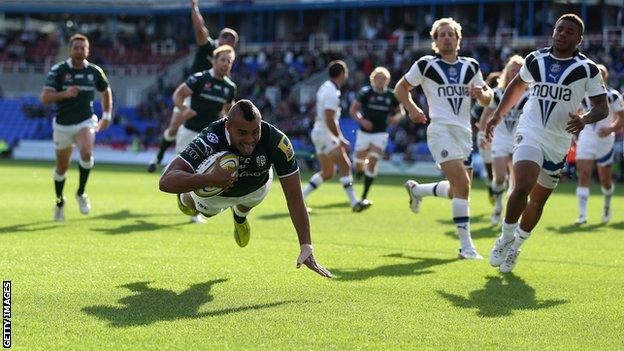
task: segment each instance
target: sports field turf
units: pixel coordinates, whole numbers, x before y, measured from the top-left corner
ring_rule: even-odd
[[[472,194],[473,237],[485,261],[460,261],[455,259],[458,245],[450,215],[450,201],[426,198],[418,215],[410,213],[403,184],[405,177],[381,177],[369,194],[375,205],[365,213],[352,214],[337,180],[326,184],[310,196],[312,230],[317,259],[336,275],[332,280],[323,279],[305,268],[294,269],[299,249],[278,181],[269,196],[250,216],[252,236],[249,246],[241,250],[232,238],[232,217],[228,212],[212,218],[207,225],[191,225],[177,209],[173,196],[158,191],[158,175],[145,173],[144,167],[96,165],[87,188],[94,209],[88,217],[80,214],[73,196],[79,176],[73,164],[66,185],[66,223],[52,222],[53,192],[51,163],[0,161],[0,278],[12,281],[12,341],[15,350],[88,349],[126,350],[253,349],[431,349],[458,350],[503,349],[618,350],[624,346],[624,187],[615,190],[613,222],[605,226],[599,224],[602,201],[598,186],[593,185],[588,224],[580,228],[571,226],[577,214],[573,183],[562,184],[548,204],[541,222],[525,245],[514,274],[502,275],[486,262],[498,229],[489,225],[490,206],[480,180]]]

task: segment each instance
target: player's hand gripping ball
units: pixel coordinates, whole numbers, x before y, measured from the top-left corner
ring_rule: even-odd
[[[222,151],[212,155],[206,159],[197,167],[196,172],[197,173],[209,174],[217,167],[227,170],[233,170],[232,175],[236,174],[238,170],[239,164],[238,156],[228,151]],[[225,190],[225,188],[215,187],[205,187],[200,189],[194,190],[195,194],[201,197],[211,197],[219,194]]]

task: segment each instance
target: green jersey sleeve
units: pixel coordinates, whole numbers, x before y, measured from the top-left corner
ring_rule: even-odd
[[[283,133],[275,128],[273,128],[271,142],[274,147],[271,148],[272,154],[273,167],[280,178],[283,177],[288,176],[298,171],[298,166],[293,147],[288,137]]]
[[[203,72],[197,72],[189,76],[185,82],[185,83],[194,93],[198,91],[202,88],[203,80]]]
[[[54,89],[56,91],[61,91],[62,89],[60,77],[60,64],[56,64],[58,65],[53,66],[48,73],[44,86],[47,87]]]
[[[98,76],[96,82],[96,88],[99,92],[103,92],[104,91],[109,87],[109,83],[106,75],[103,70],[99,67],[95,66],[96,69],[98,73]]]
[[[193,170],[196,170],[199,165],[207,158],[216,152],[223,151],[219,140],[212,131],[210,127],[201,131],[180,154],[179,156],[191,166]]]

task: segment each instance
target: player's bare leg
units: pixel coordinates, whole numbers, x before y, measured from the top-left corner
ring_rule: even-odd
[[[471,182],[471,177],[470,172],[466,170],[463,160],[456,159],[443,162],[440,166],[442,170],[449,182],[450,188],[448,194],[452,201],[452,213],[460,241],[461,246],[459,254],[460,258],[471,259],[483,259],[477,252],[472,241],[470,227],[470,220],[469,197]]]
[[[490,187],[495,199],[494,210],[491,219],[491,224],[498,224],[502,213],[503,205],[503,195],[505,188],[505,182],[508,177],[508,166],[510,161],[508,155],[503,157],[497,157],[493,159],[493,167],[494,175],[493,180]]]
[[[367,149],[364,149],[356,151],[355,158],[355,177],[356,179],[360,179],[364,174],[366,168],[369,161],[367,157],[368,155],[368,151]]]

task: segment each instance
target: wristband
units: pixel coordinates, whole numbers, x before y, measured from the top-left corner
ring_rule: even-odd
[[[112,116],[111,112],[105,111],[102,114],[102,119],[104,120],[111,121],[112,117]]]

